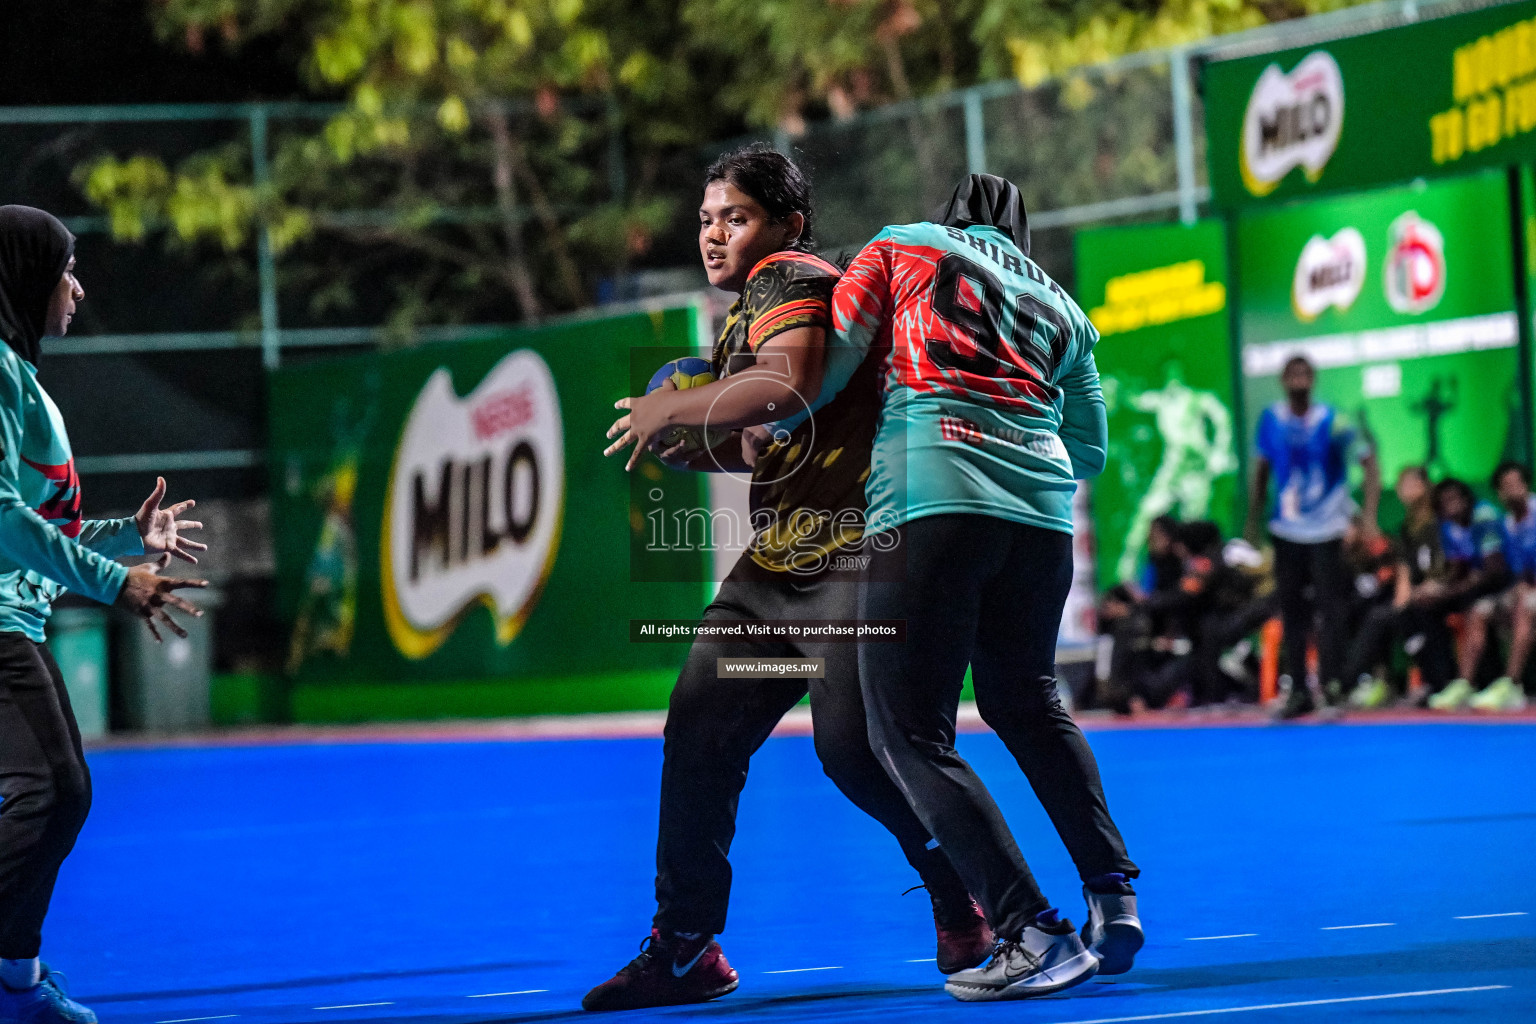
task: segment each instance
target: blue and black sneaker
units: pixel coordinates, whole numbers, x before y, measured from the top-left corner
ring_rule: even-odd
[[[46,963],[42,968],[42,978],[39,984],[29,989],[14,990],[0,983],[0,1024],[97,1024],[97,1017],[93,1011],[68,997],[65,986],[66,980],[62,974],[48,970]]]

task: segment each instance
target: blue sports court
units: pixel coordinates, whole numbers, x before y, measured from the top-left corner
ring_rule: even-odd
[[[1520,722],[1107,729],[1090,733],[1113,809],[1144,874],[1138,886],[1149,940],[1133,972],[1034,1002],[961,1005],[942,993],[927,902],[890,838],[843,799],[820,772],[808,737],[775,736],[758,755],[742,801],[731,924],[721,943],[742,978],[738,991],[714,1003],[618,1016],[709,1021],[1002,1020],[1065,1024],[1175,1019],[1516,1021],[1536,1019],[1536,886],[1527,863],[1536,838],[1536,798],[1531,783],[1536,725]],[[580,739],[521,742],[379,742],[97,750],[95,810],[61,879],[43,954],[70,972],[73,993],[115,1024],[228,1019],[236,1024],[582,1020],[580,996],[633,956],[650,923],[659,739]],[[996,793],[1047,893],[1080,924],[1083,907],[1069,861],[1015,765],[991,733],[962,735],[961,748]]]

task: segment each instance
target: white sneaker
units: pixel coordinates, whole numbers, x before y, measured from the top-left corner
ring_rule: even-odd
[[[1018,940],[998,939],[990,961],[977,968],[958,972],[947,979],[944,990],[961,1001],[993,1001],[1035,997],[1060,991],[1088,981],[1100,970],[1099,960],[1085,948],[1069,922],[1063,922],[1066,931],[1060,934],[1048,933],[1034,926],[1027,927]]]
[[[1459,678],[1453,680],[1440,691],[1430,696],[1427,701],[1427,706],[1433,710],[1460,710],[1475,692],[1470,682],[1465,679]]]
[[[1483,690],[1471,696],[1467,703],[1468,708],[1480,711],[1511,712],[1524,710],[1528,704],[1522,686],[1506,675],[1496,680]]]
[[[1082,942],[1100,961],[1099,974],[1116,975],[1126,973],[1133,965],[1135,956],[1144,943],[1144,935],[1137,911],[1137,898],[1135,894],[1096,894],[1085,886],[1084,893],[1089,915],[1080,937]]]
[[[1351,693],[1348,702],[1351,706],[1360,709],[1376,709],[1385,705],[1391,700],[1391,691],[1385,681],[1375,677],[1367,677],[1361,681]]]

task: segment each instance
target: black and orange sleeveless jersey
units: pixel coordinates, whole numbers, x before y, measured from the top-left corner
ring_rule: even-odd
[[[879,408],[878,359],[866,359],[829,402],[815,402],[816,396],[805,396],[817,409],[807,417],[801,407],[785,411],[786,421],[795,423],[759,455],[752,474],[750,504],[754,536],[749,550],[755,562],[769,570],[811,573],[826,567],[833,552],[858,545],[864,532],[864,491]],[[751,272],[741,296],[728,312],[726,323],[713,351],[712,368],[722,378],[757,364],[756,353],[771,337],[796,328],[819,328],[831,335],[831,298],[840,273],[836,267],[815,255],[783,250],[763,259]]]

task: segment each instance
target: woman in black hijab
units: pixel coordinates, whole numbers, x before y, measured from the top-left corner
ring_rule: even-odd
[[[936,210],[931,219],[933,223],[964,228],[975,226],[993,227],[1009,237],[1023,256],[1030,254],[1030,238],[1027,217],[1022,198],[1016,186],[1001,177],[988,174],[970,174],[958,184],[948,201]]]
[[[69,322],[51,323],[49,319],[71,317],[75,305],[84,295],[69,269],[73,259],[75,238],[61,222],[46,212],[25,206],[0,206],[0,335],[21,358],[36,367],[43,335],[50,333],[62,335]]]
[[[135,516],[114,520],[83,520],[79,480],[62,418],[36,379],[42,337],[65,335],[83,291],[74,275],[74,237],[54,216],[27,206],[0,206],[0,333],[10,350],[0,349],[0,798],[0,1021],[94,1023],[94,1013],[68,998],[55,976],[39,960],[42,929],[59,869],[72,848],[91,804],[90,778],[65,684],[45,644],[44,628],[54,600],[66,589],[143,616],[158,639],[157,623],[186,636],[165,611],[168,604],[197,616],[198,610],[171,592],[178,587],[207,585],[202,581],[166,579],[157,575],[173,554],[193,562],[204,546],[179,535],[201,525],[176,519],[192,502],[159,508],[166,489],[163,478]],[[120,555],[160,554],[159,561],[130,569],[113,560]]]
[[[1073,495],[1077,483],[1102,471],[1106,442],[1104,404],[1092,350],[1099,334],[1077,304],[1028,255],[1028,224],[1017,187],[993,175],[969,175],[928,222],[886,227],[861,251],[837,284],[832,309],[841,344],[885,346],[883,402],[866,489],[870,527],[859,619],[906,623],[902,642],[859,644],[860,678],[875,753],[984,910],[998,942],[987,965],[949,975],[945,990],[962,1001],[987,1001],[1047,995],[1103,974],[1127,972],[1143,940],[1131,880],[1139,873],[1109,812],[1093,753],[1058,697],[1054,665],[1056,638],[1073,576]],[[954,748],[958,701],[968,667],[979,711],[1017,760],[1080,872],[1089,920],[1080,936],[1043,894],[990,792]]]

